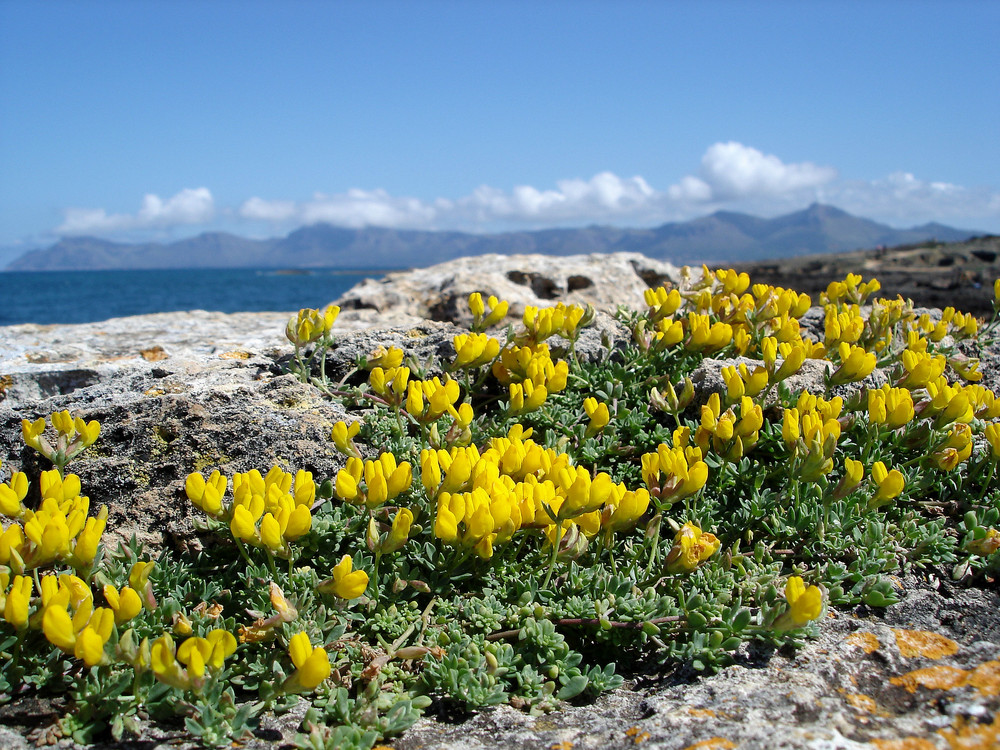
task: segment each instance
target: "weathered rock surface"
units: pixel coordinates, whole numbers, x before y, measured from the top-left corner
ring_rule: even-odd
[[[738,664],[708,678],[684,674],[650,675],[591,704],[569,706],[553,714],[535,718],[505,706],[485,711],[459,725],[425,719],[394,743],[399,748],[648,748],[718,750],[725,748],[894,748],[915,750],[1000,747],[1000,597],[996,592],[962,589],[932,579],[901,580],[902,602],[887,609],[833,613],[820,627],[821,636],[798,651],[746,651]],[[329,441],[330,426],[345,415],[343,409],[281,371],[279,364],[292,353],[283,336],[286,314],[225,314],[196,312],[145,316],[77,326],[14,326],[0,329],[0,459],[35,476],[43,467],[20,441],[20,422],[64,408],[103,423],[101,439],[72,465],[94,502],[110,505],[110,529],[133,532],[155,547],[196,545],[182,483],[191,470],[244,471],[274,465],[312,470],[318,477],[332,477],[342,464]],[[517,301],[515,306],[577,300],[608,309],[623,301],[639,307],[646,284],[660,284],[676,270],[633,255],[508,260],[520,265],[505,266],[488,257],[393,277],[379,287],[368,284],[345,295],[338,325],[339,343],[328,359],[329,371],[337,379],[347,376],[354,360],[379,344],[400,346],[420,360],[450,355],[451,321],[464,321],[466,295],[475,290]],[[614,342],[629,334],[606,315],[580,342],[580,351],[595,350],[602,339]],[[293,736],[297,717],[278,718],[250,747],[270,747]],[[153,727],[137,748],[184,747],[177,737]],[[0,725],[31,726],[37,711],[0,710]],[[0,747],[27,747],[21,734],[0,726]],[[996,381],[1000,362],[987,356],[988,380]],[[710,371],[706,368],[703,387],[719,388]]]
[[[637,309],[644,304],[643,290],[679,279],[680,270],[671,264],[651,259],[637,253],[616,253],[556,257],[533,255],[489,255],[460,259],[422,269],[389,274],[379,281],[367,279],[342,296],[337,302],[344,311],[373,310],[380,314],[404,314],[424,319],[453,322],[465,325],[472,321],[467,306],[468,296],[475,291],[510,301],[510,319],[520,319],[526,305],[547,306],[560,301],[582,305],[591,304],[598,309],[613,312],[620,303]]]

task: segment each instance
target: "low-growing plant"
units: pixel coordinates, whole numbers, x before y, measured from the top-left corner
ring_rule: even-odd
[[[625,675],[652,669],[716,670],[738,658],[747,643],[793,644],[812,634],[827,605],[887,606],[898,599],[891,575],[918,568],[945,568],[958,579],[995,577],[999,555],[1000,402],[984,387],[972,352],[981,333],[978,320],[949,308],[935,319],[902,300],[872,299],[879,282],[851,275],[822,294],[823,325],[811,332],[800,322],[813,303],[804,293],[757,284],[735,270],[687,270],[679,287],[649,289],[644,310],[618,310],[617,324],[627,335],[581,357],[580,338],[597,313],[574,305],[525,309],[521,326],[490,335],[507,317],[508,303],[471,295],[472,330],[453,337],[454,358],[419,364],[399,348],[380,348],[356,364],[364,383],[333,382],[327,372],[337,308],[300,311],[286,327],[295,375],[356,410],[356,421],[336,423],[330,436],[345,465],[333,478],[273,466],[266,472],[189,474],[185,495],[204,514],[198,524],[219,540],[196,554],[149,557],[135,541],[106,551],[101,542],[108,510],[94,514],[68,464],[99,437],[100,425],[61,412],[51,415],[52,440],[44,419],[23,422],[24,441],[56,467],[37,478],[40,503],[28,508],[28,477],[15,471],[0,488],[0,513],[9,518],[0,535],[0,701],[62,693],[70,708],[51,732],[84,741],[138,733],[144,720],[178,721],[205,746],[222,746],[249,734],[264,711],[283,712],[302,699],[310,702],[296,742],[302,748],[366,747],[408,728],[425,709],[469,711],[505,702],[535,713],[621,686]],[[790,386],[812,360],[810,387]]]

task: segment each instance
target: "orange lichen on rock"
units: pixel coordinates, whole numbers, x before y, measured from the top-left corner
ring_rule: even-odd
[[[944,665],[939,665],[909,672],[900,676],[891,678],[890,683],[897,686],[901,686],[911,693],[915,693],[918,687],[940,690],[949,690],[966,685],[969,678],[969,672],[960,668]]]
[[[977,667],[968,678],[968,684],[977,689],[982,695],[989,696],[993,696],[1000,695],[1000,661],[993,660],[985,662]]]
[[[880,644],[877,638],[873,633],[865,631],[860,631],[848,635],[845,640],[849,644],[861,648],[866,654],[870,654],[878,649]]]
[[[891,684],[904,687],[909,693],[915,693],[918,686],[930,689],[949,690],[969,685],[985,696],[1000,695],[1000,661],[986,661],[971,672],[957,667],[942,665],[917,670],[890,679]]]
[[[871,697],[864,694],[856,693],[845,693],[844,696],[845,701],[854,708],[866,713],[876,713],[878,709],[876,702]]]
[[[727,739],[719,737],[713,737],[688,746],[683,750],[732,750],[738,746],[735,743]]]
[[[1000,714],[994,716],[993,720],[990,724],[967,721],[961,716],[957,717],[950,728],[941,729],[937,732],[949,745],[954,750],[995,750],[1000,744]]]
[[[626,731],[626,735],[633,738],[634,744],[640,744],[648,740],[651,736],[648,731],[644,731],[638,726],[634,726],[627,730]]]
[[[932,741],[917,737],[903,737],[905,738],[885,739],[873,739],[870,744],[879,750],[937,750],[937,746]]]
[[[897,645],[902,656],[909,658],[919,656],[933,659],[937,659],[955,654],[959,647],[957,643],[949,638],[929,631],[917,630],[893,629]]]

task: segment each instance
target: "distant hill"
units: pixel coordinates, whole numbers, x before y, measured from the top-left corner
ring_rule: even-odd
[[[488,234],[372,228],[350,229],[321,224],[301,228],[280,239],[252,240],[225,233],[208,233],[171,243],[122,244],[89,237],[66,238],[48,248],[31,251],[9,264],[5,270],[91,270],[191,268],[303,268],[386,269],[428,265],[467,255],[530,253],[561,255],[596,252],[633,251],[674,263],[747,261],[919,243],[930,240],[945,242],[961,241],[981,233],[932,224],[901,231],[829,206],[814,204],[807,209],[771,219],[722,211],[692,221],[669,223],[650,229],[630,229],[602,226]]]

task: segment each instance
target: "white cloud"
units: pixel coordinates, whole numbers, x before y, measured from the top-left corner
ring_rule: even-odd
[[[873,217],[895,224],[921,224],[929,221],[952,222],[964,228],[1000,231],[1000,192],[986,187],[967,187],[939,181],[925,181],[908,172],[893,172],[885,178],[871,181],[844,181],[827,186],[818,192],[817,199],[858,215]],[[976,220],[990,222],[989,226],[969,225]]]
[[[523,184],[506,190],[484,184],[463,197],[427,199],[393,195],[384,190],[352,189],[336,194],[317,193],[305,201],[251,197],[235,209],[222,208],[218,213],[208,188],[186,189],[165,200],[150,193],[135,214],[108,214],[104,209],[68,209],[57,234],[121,233],[168,229],[178,226],[208,225],[216,220],[257,224],[257,230],[272,234],[321,221],[353,228],[368,226],[483,231],[606,223],[625,225],[647,225],[694,218],[722,208],[764,216],[773,216],[803,208],[813,201],[831,204],[858,215],[901,226],[936,221],[987,231],[1000,231],[1000,191],[992,188],[969,188],[941,181],[923,180],[908,172],[899,171],[879,180],[841,180],[834,168],[807,162],[789,163],[735,141],[712,144],[703,154],[696,174],[687,174],[661,191],[653,187],[642,176],[622,177],[603,171],[588,179],[564,179],[547,189]]]
[[[75,235],[93,233],[110,233],[140,229],[163,229],[181,225],[197,225],[209,223],[215,216],[214,200],[208,188],[201,187],[193,189],[184,189],[165,201],[155,194],[145,194],[139,211],[134,214],[109,214],[103,209],[70,208],[65,211],[63,223],[54,231],[61,235]]]
[[[806,162],[786,164],[777,157],[733,141],[711,145],[702,157],[699,176],[686,176],[677,184],[668,188],[668,195],[675,200],[689,202],[728,201],[785,195],[819,187],[836,179],[837,173],[835,169]]]

